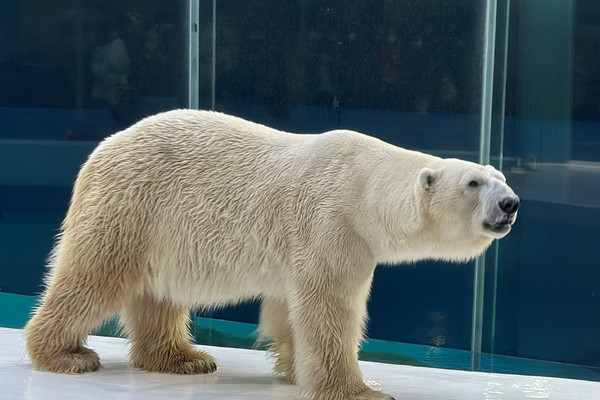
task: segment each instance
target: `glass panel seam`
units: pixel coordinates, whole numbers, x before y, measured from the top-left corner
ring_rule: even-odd
[[[480,145],[479,160],[480,164],[490,164],[492,102],[493,88],[494,61],[497,0],[486,0],[483,52],[482,91],[482,100],[480,134]],[[477,258],[475,263],[473,297],[472,328],[471,340],[472,370],[478,370],[481,368],[481,360],[483,317],[484,290],[485,276],[485,253]]]
[[[499,127],[497,131],[500,136],[498,168],[501,172],[503,170],[504,154],[504,129],[506,102],[507,63],[508,59],[509,31],[511,0],[506,0],[506,4],[502,11],[504,15],[504,28],[503,49],[501,55],[501,60],[497,60],[499,65],[502,62],[501,89],[500,111],[498,116],[499,120]],[[494,264],[492,300],[491,330],[490,337],[490,353],[495,354],[496,326],[498,280],[499,242],[496,242],[494,249]]]
[[[188,108],[193,109],[198,109],[199,105],[199,31],[199,0],[189,0],[189,38],[188,77]]]
[[[211,60],[211,110],[215,111],[216,107],[216,47],[217,39],[216,41],[217,29],[217,20],[217,6],[216,8],[217,1],[213,0],[212,5],[212,44],[211,51],[212,55]]]

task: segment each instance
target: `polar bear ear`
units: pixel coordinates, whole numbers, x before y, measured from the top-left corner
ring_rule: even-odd
[[[425,167],[419,171],[417,183],[421,188],[425,190],[429,190],[433,185],[436,179],[438,174],[434,170]]]

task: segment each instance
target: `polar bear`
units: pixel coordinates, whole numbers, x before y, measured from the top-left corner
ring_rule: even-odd
[[[104,320],[120,311],[121,324],[131,341],[130,360],[134,367],[166,373],[201,374],[216,371],[215,359],[191,346],[187,325],[190,307],[209,307],[261,298],[260,331],[270,339],[276,371],[297,383],[302,395],[316,399],[391,399],[388,395],[373,390],[363,383],[356,356],[365,329],[366,305],[376,264],[403,263],[426,259],[468,261],[484,251],[494,239],[506,236],[515,220],[520,200],[495,168],[406,150],[356,132],[340,130],[319,134],[290,134],[217,112],[176,110],[149,117],[101,142],[84,164],[76,180],[70,207],[50,259],[43,301],[26,327],[26,346],[35,369],[65,373],[80,373],[99,369],[99,355],[84,346],[87,335]]]

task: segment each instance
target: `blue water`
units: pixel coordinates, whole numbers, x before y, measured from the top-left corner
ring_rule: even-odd
[[[383,359],[388,363],[409,364],[439,368],[463,370],[473,370],[472,354],[468,351],[404,343],[393,342],[374,339],[366,339],[362,346],[362,351],[369,353],[367,358],[377,361]],[[575,365],[488,354],[482,354],[478,371],[515,374],[547,376],[600,381],[600,368],[588,368]],[[257,336],[257,325],[206,318],[199,318],[196,325],[200,328],[206,328],[225,335],[231,338],[247,338],[253,342]],[[209,342],[201,344],[213,344]]]

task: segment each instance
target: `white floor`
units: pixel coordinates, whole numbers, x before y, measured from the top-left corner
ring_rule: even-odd
[[[183,376],[149,373],[131,368],[127,361],[127,342],[121,339],[91,336],[88,345],[99,353],[103,366],[98,372],[75,376],[34,371],[25,353],[23,330],[0,328],[0,400],[38,399],[45,400],[92,399],[96,400],[121,399],[125,400],[178,399],[289,399],[294,397],[294,387],[271,373],[271,361],[264,352],[260,351],[200,346],[218,359],[220,367],[216,373],[203,376]],[[600,382],[595,382],[539,377],[468,372],[361,362],[361,368],[366,382],[372,387],[392,395],[401,400],[515,400],[522,399],[583,400],[600,399]]]

